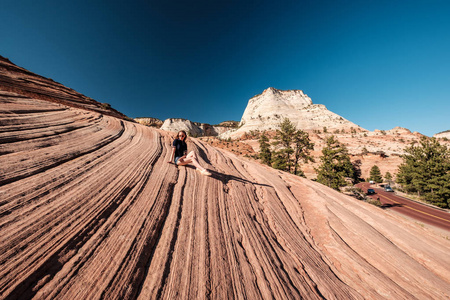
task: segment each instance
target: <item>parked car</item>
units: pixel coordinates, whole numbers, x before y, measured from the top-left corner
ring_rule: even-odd
[[[367,192],[368,195],[375,194],[375,190],[373,189],[368,189]]]
[[[374,184],[375,182],[371,180],[372,181],[369,181],[370,184]]]
[[[385,186],[385,191],[388,192],[394,192],[394,190],[389,186]]]

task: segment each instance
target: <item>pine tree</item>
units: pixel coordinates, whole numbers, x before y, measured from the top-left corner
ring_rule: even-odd
[[[345,179],[347,177],[353,178],[353,167],[347,150],[345,146],[343,145],[333,136],[328,137],[326,141],[326,145],[322,151],[322,155],[320,158],[322,163],[316,171],[318,172],[317,181],[334,189],[339,190],[339,187],[347,185]]]
[[[279,149],[274,153],[273,166],[274,168],[290,172],[291,166],[292,166],[291,159],[291,154],[294,153],[294,149],[291,146],[293,136],[296,130],[294,125],[288,118],[284,118],[280,125],[280,129],[277,129],[277,131],[273,145]]]
[[[354,183],[358,183],[365,180],[360,176],[362,175],[361,168],[362,162],[359,158],[352,163],[353,171],[353,179]]]
[[[304,173],[300,168],[300,161],[306,163],[309,161],[314,162],[314,159],[309,155],[310,151],[314,149],[314,143],[311,143],[308,133],[301,130],[297,130],[294,134],[293,138],[292,138],[294,146],[294,160],[293,158],[294,169],[293,174],[305,177]]]
[[[285,155],[282,151],[274,151],[272,154],[272,167],[279,170],[287,170],[288,168],[288,166]]]
[[[259,157],[264,164],[271,165],[272,158],[272,154],[270,148],[269,140],[267,136],[266,137],[265,132],[264,131],[260,137],[259,142],[260,147],[259,156]]]
[[[387,180],[389,185],[390,185],[392,180],[392,176],[390,172],[386,172],[385,177],[384,175],[385,180]]]
[[[304,176],[303,172],[300,168],[300,161],[306,162],[315,160],[309,155],[310,151],[314,149],[314,144],[310,141],[308,133],[301,130],[297,130],[295,126],[288,118],[284,118],[282,122],[279,125],[280,129],[277,131],[273,145],[278,149],[272,153],[272,167],[278,169],[286,171],[300,176]]]
[[[399,171],[397,175],[397,182],[401,184],[406,192],[412,193],[416,193],[428,201],[438,206],[446,208],[450,207],[450,149],[446,146],[440,144],[436,138],[431,138],[423,137],[417,146],[413,144],[405,149],[406,154],[403,157],[403,162],[399,167]]]
[[[378,166],[377,165],[373,165],[370,171],[370,180],[371,180],[377,183],[381,183],[383,181],[382,178],[380,170]]]

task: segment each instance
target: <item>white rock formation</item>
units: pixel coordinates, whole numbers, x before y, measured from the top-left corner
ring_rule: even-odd
[[[144,125],[152,127],[160,128],[162,126],[163,122],[163,121],[156,118],[146,117],[142,117],[144,118],[136,118],[134,119],[136,122],[141,124]]]
[[[450,130],[446,130],[448,131],[441,132],[434,135],[432,136],[436,138],[440,138],[444,139],[445,138],[450,139]]]
[[[183,130],[190,136],[202,136],[203,134],[203,130],[193,122],[189,120],[185,119],[175,118],[168,118],[170,119],[166,119],[160,129],[167,131],[177,132]]]
[[[241,120],[239,129],[226,132],[220,136],[224,138],[231,137],[238,137],[247,132],[254,130],[275,130],[284,118],[288,118],[296,125],[298,129],[307,130],[321,130],[325,127],[329,130],[343,129],[349,131],[352,127],[358,131],[366,131],[366,130],[336,114],[328,110],[324,105],[318,104],[313,104],[312,100],[300,90],[293,90],[283,91],[270,87],[261,94],[250,99]]]
[[[230,128],[227,124],[223,126],[213,126],[209,124],[193,122],[189,120],[185,119],[175,118],[170,118],[165,120],[160,129],[167,131],[178,132],[182,130],[186,131],[189,136],[199,137],[197,136],[217,136],[229,130]]]

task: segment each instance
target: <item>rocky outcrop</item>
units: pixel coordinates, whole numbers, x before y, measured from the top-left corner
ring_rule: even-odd
[[[156,118],[147,117],[144,117],[140,118],[136,118],[133,120],[140,124],[147,126],[158,128],[161,128],[162,124],[163,126],[163,121]]]
[[[220,123],[215,127],[226,127],[230,129],[237,128],[239,126],[239,122],[235,121],[224,121]]]
[[[241,120],[239,129],[227,132],[221,137],[238,137],[247,132],[254,130],[274,130],[278,129],[280,123],[284,118],[288,118],[295,124],[297,128],[304,130],[323,130],[325,126],[329,130],[341,130],[350,131],[351,129],[359,131],[366,131],[361,127],[328,110],[324,105],[314,104],[310,98],[300,90],[293,90],[283,91],[270,87],[261,94],[250,99]]]
[[[410,135],[411,133],[412,132],[408,129],[402,127],[398,127],[398,126],[390,130],[386,131],[386,133],[394,135],[394,134],[399,135]],[[376,129],[375,132],[377,131]]]
[[[217,136],[229,130],[231,126],[227,123],[222,125],[209,125],[211,124],[193,122],[189,120],[177,118],[170,118],[165,120],[160,129],[167,131],[176,132],[183,130],[187,132],[189,136],[197,137],[204,136]]]
[[[190,136],[198,137],[199,136],[203,136],[203,129],[202,129],[193,122],[189,120],[178,118],[168,118],[170,119],[166,119],[161,127],[161,129],[166,131],[177,132],[183,130]]]
[[[229,130],[231,128],[227,126],[216,125],[212,125],[205,123],[197,123],[199,127],[203,130],[203,136],[217,136]]]

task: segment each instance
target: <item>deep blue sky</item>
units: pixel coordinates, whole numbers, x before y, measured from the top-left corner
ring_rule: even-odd
[[[0,9],[0,54],[18,65],[59,82],[101,102],[106,102],[130,117],[155,117],[161,119],[176,117],[214,124],[227,120],[240,120],[249,98],[271,86],[280,89],[302,89],[317,104],[324,104],[330,110],[369,130],[380,129],[386,130],[399,126],[430,135],[450,129],[450,0],[401,1],[366,0],[354,1],[236,1],[232,0],[172,1],[98,1],[57,1],[5,0]]]

